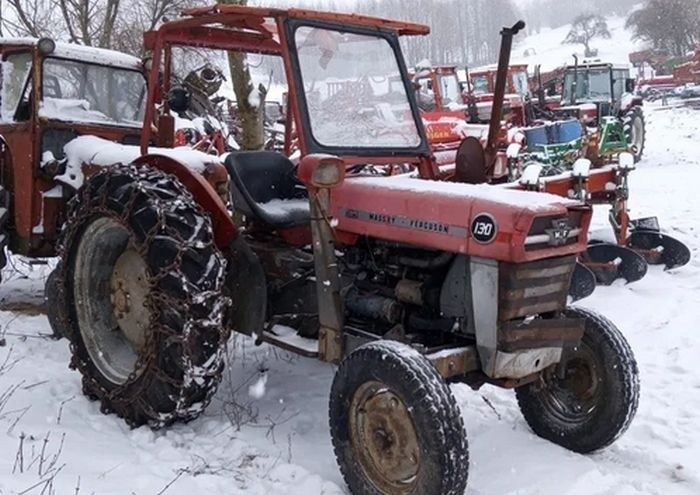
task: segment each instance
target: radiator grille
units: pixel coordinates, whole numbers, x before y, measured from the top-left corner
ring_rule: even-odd
[[[566,256],[519,264],[501,263],[499,267],[499,321],[505,321],[555,311],[560,311],[565,309],[571,278],[575,267],[576,259],[575,255]]]

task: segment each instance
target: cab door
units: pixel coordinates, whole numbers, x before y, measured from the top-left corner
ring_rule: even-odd
[[[0,132],[3,148],[0,158],[0,179],[3,190],[0,196],[1,208],[6,208],[8,214],[0,219],[5,244],[9,239],[13,251],[27,254],[30,250],[30,240],[32,229],[36,225],[37,203],[37,195],[35,190],[36,128],[35,114],[37,103],[33,97],[35,83],[33,75],[37,67],[34,51],[30,46],[19,48],[3,48],[2,53],[0,76]]]

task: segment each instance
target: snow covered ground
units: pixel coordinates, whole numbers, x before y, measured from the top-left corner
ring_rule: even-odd
[[[334,370],[330,365],[304,360],[266,346],[256,347],[241,337],[231,344],[231,360],[226,379],[205,414],[195,422],[155,432],[143,427],[132,431],[116,417],[99,413],[99,406],[82,395],[79,374],[68,369],[69,353],[67,342],[48,340],[49,327],[41,307],[43,284],[49,266],[32,266],[14,259],[14,266],[5,269],[0,295],[0,494],[39,494],[190,495],[194,493],[237,494],[338,494],[347,493],[333,457],[327,425],[327,397]],[[632,210],[640,216],[657,214],[665,230],[689,244],[695,256],[688,266],[667,272],[655,266],[640,283],[600,288],[581,304],[600,311],[616,322],[630,341],[640,366],[642,393],[639,411],[629,431],[613,446],[598,454],[581,456],[537,438],[522,420],[511,392],[486,387],[476,393],[459,384],[452,388],[463,410],[472,453],[468,495],[641,495],[697,495],[700,491],[700,335],[696,326],[700,318],[700,176],[700,111],[683,108],[647,107],[648,145],[646,156],[632,176]],[[606,229],[604,208],[596,213],[595,227]]]
[[[584,52],[583,45],[562,44],[570,29],[570,24],[554,29],[544,28],[538,33],[525,37],[516,37],[512,55],[512,63],[525,63],[530,65],[529,70],[532,72],[537,64],[541,64],[541,71],[545,72],[566,64],[573,64],[572,53],[582,57]],[[591,41],[591,47],[598,50],[598,54],[595,58],[599,58],[603,61],[618,64],[629,64],[628,54],[644,48],[644,43],[637,41],[632,41],[632,32],[625,28],[625,17],[610,16],[606,19],[611,38],[607,39],[595,38]],[[526,52],[530,52],[529,56],[525,56]]]

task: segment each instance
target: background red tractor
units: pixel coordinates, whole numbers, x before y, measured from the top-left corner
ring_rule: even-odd
[[[471,108],[469,116],[472,122],[489,122],[496,89],[497,65],[491,65],[470,70],[467,75],[468,79],[467,86],[464,96],[465,101]],[[527,122],[526,105],[530,97],[528,70],[528,64],[509,64],[507,73],[504,97],[504,119],[511,124],[521,126]]]

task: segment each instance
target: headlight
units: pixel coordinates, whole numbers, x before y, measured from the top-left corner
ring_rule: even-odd
[[[50,38],[42,38],[38,40],[37,46],[40,53],[45,56],[51,55],[55,51],[56,45],[54,41]]]
[[[312,176],[312,185],[319,187],[332,187],[342,182],[345,174],[345,169],[344,162],[337,160],[322,160],[314,170]]]

